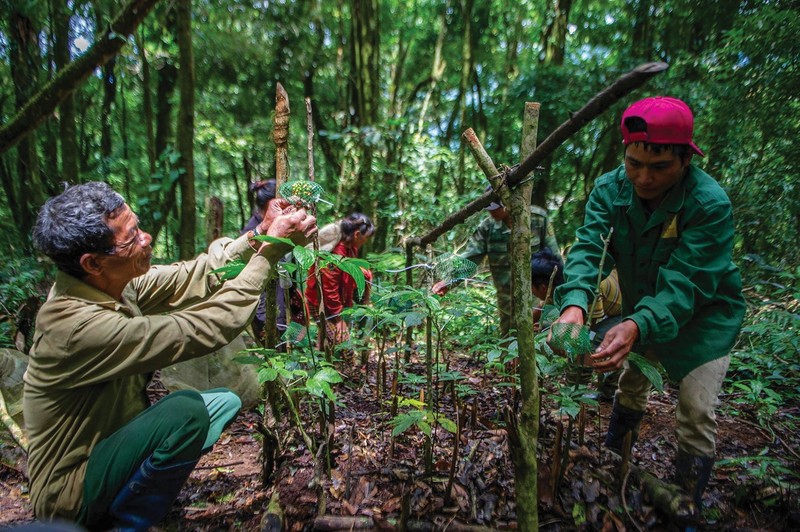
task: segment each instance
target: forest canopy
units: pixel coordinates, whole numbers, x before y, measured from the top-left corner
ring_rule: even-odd
[[[722,183],[734,203],[738,236],[736,254],[784,267],[799,262],[793,235],[798,233],[797,163],[790,148],[800,126],[797,97],[800,17],[789,1],[637,2],[426,1],[250,2],[191,2],[191,63],[181,63],[180,20],[173,2],[158,2],[114,58],[95,70],[42,124],[0,158],[2,237],[6,257],[20,257],[30,252],[29,231],[38,206],[66,183],[105,179],[122,192],[157,238],[157,254],[166,260],[204,248],[205,201],[215,195],[225,206],[224,233],[235,233],[248,217],[246,183],[274,175],[273,117],[276,83],[284,85],[292,103],[289,146],[291,178],[307,176],[304,96],[313,102],[317,178],[335,207],[320,213],[323,220],[360,209],[377,221],[376,250],[397,246],[403,237],[419,234],[483,191],[484,179],[460,144],[460,133],[472,126],[497,164],[517,164],[520,123],[524,101],[541,102],[540,140],[619,75],[646,61],[666,61],[671,68],[595,120],[561,147],[538,171],[535,201],[551,208],[560,242],[569,243],[594,179],[621,162],[618,115],[633,98],[666,93],[685,99],[696,113],[696,140],[708,156],[698,164]],[[4,2],[0,40],[0,121],[7,123],[28,99],[102,37],[124,5],[117,1],[63,2]],[[181,98],[180,72],[193,67],[193,152],[190,174],[179,146]],[[443,249],[462,241],[468,227],[450,233]],[[192,177],[191,193],[184,182]]]

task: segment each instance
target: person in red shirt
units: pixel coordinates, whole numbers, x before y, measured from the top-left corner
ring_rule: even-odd
[[[357,295],[356,281],[348,274],[333,265],[329,265],[320,271],[327,336],[328,340],[336,344],[344,342],[349,338],[349,325],[340,315],[344,309],[352,306]],[[375,227],[369,217],[361,213],[352,213],[339,222],[341,237],[331,253],[350,258],[357,257],[360,249],[375,232]],[[318,314],[320,308],[319,293],[314,266],[309,272],[305,294],[312,316]],[[361,301],[369,301],[369,282],[372,276],[370,270],[363,270],[368,284]]]

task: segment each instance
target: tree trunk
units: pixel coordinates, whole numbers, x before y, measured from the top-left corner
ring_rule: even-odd
[[[175,5],[176,15],[176,34],[179,52],[179,67],[178,82],[180,94],[180,107],[178,113],[177,136],[177,145],[180,155],[179,166],[184,170],[179,179],[181,194],[180,217],[180,233],[179,250],[181,260],[189,260],[195,256],[196,213],[195,176],[193,154],[194,122],[194,93],[195,79],[193,59],[191,24],[191,0],[177,0]]]
[[[552,10],[549,14],[549,23],[545,29],[542,36],[542,63],[554,65],[562,65],[564,60],[566,38],[569,14],[572,6],[572,0],[555,0],[552,6]]]
[[[21,108],[29,101],[37,86],[40,63],[38,30],[34,21],[12,3],[9,11],[8,40],[11,75],[14,86],[15,101],[17,108]],[[20,241],[28,244],[30,231],[33,225],[38,207],[44,200],[45,194],[39,171],[35,136],[30,135],[18,143],[17,149],[16,182],[12,183],[11,190],[7,192],[10,206],[17,211],[17,218],[21,237]]]
[[[472,51],[472,24],[473,0],[462,0],[462,6],[464,27],[464,31],[462,45],[462,64],[461,77],[459,89],[459,98],[457,104],[459,111],[459,126],[464,129],[466,120],[466,97],[472,75],[472,70],[474,65]],[[465,173],[465,164],[466,148],[461,144],[459,148],[458,166],[456,177],[456,192],[458,196],[464,195],[466,178]]]
[[[131,0],[110,25],[115,31],[107,30],[98,37],[94,45],[33,95],[11,120],[0,129],[0,154],[17,143],[50,115],[67,95],[72,93],[78,85],[91,75],[94,70],[115,56],[127,41],[124,37],[132,33],[158,0]],[[9,41],[13,41],[13,34],[18,31],[15,19]],[[11,64],[16,64],[12,59]]]
[[[61,162],[61,178],[65,181],[71,183],[78,183],[78,156],[77,133],[75,111],[74,94],[70,93],[59,106],[59,127]],[[65,3],[59,0],[52,0],[54,16],[54,56],[57,69],[59,73],[70,63],[69,50],[71,42],[69,36],[70,14]]]
[[[171,165],[166,153],[172,136],[172,105],[171,100],[178,76],[178,69],[166,58],[157,71],[157,86],[155,147],[161,179],[159,187],[149,192],[146,211],[142,213],[143,224],[151,234],[155,243],[175,202],[175,184],[169,176]]]
[[[373,147],[364,137],[378,121],[378,111],[380,100],[380,52],[379,47],[380,37],[379,0],[350,0],[351,20],[351,65],[350,104],[353,111],[352,123],[360,129],[360,148],[361,156],[351,191],[347,196],[348,211],[363,211],[368,204],[368,192],[371,188],[373,152]]]
[[[532,315],[531,293],[530,198],[532,183],[528,181],[511,190],[510,213],[512,224],[510,245],[512,292],[512,319],[517,332],[519,360],[519,378],[521,389],[521,405],[516,424],[517,445],[511,446],[515,470],[515,486],[517,517],[520,530],[538,530],[537,463],[536,451],[539,422],[539,394]],[[535,150],[538,127],[539,103],[526,103],[523,121],[523,135],[520,152],[522,161]]]
[[[136,43],[142,70],[142,118],[144,121],[147,145],[147,151],[150,175],[155,174],[157,153],[153,128],[153,112],[151,90],[151,85],[150,66],[147,57],[144,42],[144,38],[135,32]]]

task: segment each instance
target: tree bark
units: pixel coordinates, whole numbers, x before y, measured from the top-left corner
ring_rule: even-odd
[[[21,6],[17,7],[12,3],[9,12],[8,38],[11,75],[14,87],[15,103],[18,108],[26,106],[33,98],[39,76],[40,60],[39,43],[37,24],[21,10]],[[29,246],[29,235],[35,219],[36,210],[46,197],[39,170],[35,136],[29,136],[21,141],[18,146],[16,163],[17,171],[16,181],[11,181],[5,186],[11,208],[15,210],[19,226],[21,241]],[[5,128],[0,130],[0,139]]]
[[[59,106],[59,128],[61,163],[61,176],[64,181],[71,183],[78,183],[78,153],[76,119],[74,93],[69,93]],[[69,29],[71,16],[65,2],[58,0],[52,0],[54,16],[54,54],[57,71],[61,72],[70,62],[69,52],[71,41],[69,37]]]
[[[194,133],[194,93],[195,79],[193,57],[191,23],[191,0],[177,0],[175,5],[176,15],[177,38],[179,51],[179,65],[178,82],[180,94],[180,107],[178,112],[177,135],[177,144],[180,155],[179,166],[184,170],[179,179],[181,195],[180,218],[180,233],[179,250],[181,260],[189,260],[195,256],[196,210],[194,155],[193,147]]]
[[[144,38],[137,33],[134,33],[142,70],[142,118],[144,121],[147,145],[147,152],[150,174],[153,175],[156,171],[156,163],[157,153],[155,145],[155,138],[153,128],[153,112],[151,90],[151,84],[150,67],[145,48]]]
[[[380,99],[380,37],[379,0],[350,0],[351,22],[351,65],[350,106],[353,111],[352,122],[360,131],[360,151],[361,155],[354,181],[346,198],[347,203],[346,208],[351,211],[364,211],[367,205],[372,178],[373,146],[366,140],[366,135],[377,122]]]
[[[64,99],[99,66],[104,64],[117,54],[126,42],[126,36],[130,35],[151,9],[160,0],[131,0],[103,33],[89,50],[58,74],[33,96],[27,102],[11,120],[0,129],[0,154],[19,142],[49,116]]]
[[[117,81],[115,71],[116,58],[112,57],[101,67],[102,87],[102,92],[103,96],[101,105],[100,120],[100,150],[102,174],[107,176],[109,169],[109,162],[112,155],[112,130],[111,126],[112,118],[112,110],[116,96],[116,89]],[[102,28],[106,17],[100,1],[95,0],[93,3],[95,14],[96,28]]]
[[[518,524],[521,530],[538,530],[537,463],[536,450],[538,437],[539,415],[539,395],[531,301],[531,256],[530,199],[533,183],[528,181],[511,190],[510,215],[512,222],[510,246],[512,293],[512,318],[517,333],[521,405],[516,424],[517,445],[511,447],[515,470],[515,492]],[[538,103],[527,102],[523,118],[523,135],[520,152],[522,160],[535,150],[540,107]]]

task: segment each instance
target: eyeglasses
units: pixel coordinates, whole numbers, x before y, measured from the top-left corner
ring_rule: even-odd
[[[136,234],[130,239],[120,244],[115,244],[114,246],[108,254],[111,255],[116,255],[124,251],[133,247],[137,243],[142,246],[144,246],[146,241],[146,233],[137,226],[136,229]]]

